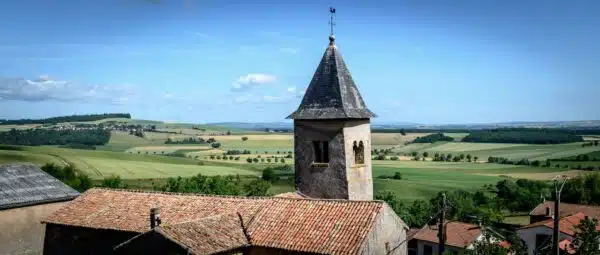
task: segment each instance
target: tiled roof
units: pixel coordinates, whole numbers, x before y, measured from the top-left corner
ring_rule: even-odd
[[[577,204],[572,204],[560,202],[559,212],[560,216],[572,215],[578,212],[581,212],[588,216],[600,219],[600,206],[583,205]],[[553,214],[554,212],[554,201],[547,201],[540,204],[533,209],[530,213],[530,215],[541,216],[546,214],[546,208],[550,208],[550,213]]]
[[[236,213],[230,213],[209,217],[203,218],[199,220],[171,225],[164,224],[151,230],[174,242],[192,254],[214,254],[226,251],[229,251],[244,247],[249,246],[249,241],[245,236],[240,215]],[[130,241],[147,236],[143,234],[137,236],[115,248],[117,249],[124,248]]]
[[[293,119],[346,119],[350,118],[363,119],[377,117],[366,106],[339,51],[334,43],[334,38],[330,36],[330,43],[322,57],[321,61],[316,70],[302,100],[300,105],[296,111],[287,117]]]
[[[213,196],[151,192],[138,192],[95,188],[89,190],[76,199],[47,218],[43,222],[100,229],[110,229],[143,233],[149,230],[148,215],[151,207],[159,207],[162,226],[173,226],[185,222],[195,222],[203,218],[239,212],[243,217],[251,245],[289,250],[334,254],[352,254],[358,252],[376,217],[382,210],[384,201],[362,201],[274,198],[257,198]],[[227,225],[228,231],[232,230],[232,225]],[[191,225],[204,223],[187,223]]]
[[[450,222],[446,224],[446,245],[462,248],[466,247],[473,243],[482,233],[481,228],[477,225],[459,222]],[[432,227],[424,229],[416,233],[413,237],[413,239],[421,240],[436,243],[438,243],[438,231],[437,227]]]
[[[309,197],[303,195],[297,192],[287,192],[285,193],[281,193],[274,196],[274,197],[283,198],[290,198],[305,199],[309,199]]]
[[[585,214],[581,212],[577,213],[563,217],[559,220],[559,231],[570,236],[574,236],[576,227],[580,222],[581,220],[585,219]],[[519,229],[525,229],[537,227],[544,227],[553,228],[554,224],[553,219],[549,219],[547,220],[541,221],[525,226]],[[595,228],[600,231],[600,222]]]
[[[571,241],[567,239],[565,239],[559,242],[559,248],[564,251],[565,251],[569,254],[575,254],[576,252],[575,248],[573,246]]]
[[[0,165],[0,209],[6,209],[45,203],[71,200],[80,195],[78,192],[42,170],[37,165],[26,163]]]

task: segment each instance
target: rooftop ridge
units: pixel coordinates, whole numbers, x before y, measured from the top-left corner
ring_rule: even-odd
[[[230,198],[250,200],[291,200],[328,202],[349,203],[375,203],[382,204],[386,202],[382,200],[358,200],[336,199],[310,198],[277,197],[269,196],[254,196],[248,197],[244,196],[224,195],[219,195],[196,193],[191,193],[171,192],[150,190],[130,189],[113,188],[99,187],[95,187],[89,189],[81,195],[85,195],[88,191],[93,190],[113,191],[120,192],[138,193],[155,194],[172,195],[189,196],[204,197],[211,198],[209,197],[220,198]]]

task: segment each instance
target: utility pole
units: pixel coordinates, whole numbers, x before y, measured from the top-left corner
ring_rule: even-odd
[[[553,233],[553,242],[552,255],[560,255],[559,246],[559,222],[560,216],[559,211],[560,199],[560,195],[565,184],[568,178],[566,175],[558,175],[553,178],[555,189],[554,215],[553,222],[554,220]]]
[[[440,206],[441,210],[438,225],[438,243],[439,241],[438,248],[438,254],[442,255],[445,251],[445,246],[444,248],[445,242],[445,230],[444,225],[446,209],[446,197],[445,193],[442,193],[442,197],[440,202]]]

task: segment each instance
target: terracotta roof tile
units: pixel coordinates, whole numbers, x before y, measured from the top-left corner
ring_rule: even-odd
[[[580,223],[581,220],[585,219],[585,214],[581,212],[577,213],[563,217],[559,220],[559,231],[568,235],[573,236],[575,233],[576,226]],[[553,219],[550,219],[542,221],[536,222],[525,226],[519,229],[524,229],[538,227],[544,226],[543,227],[553,228],[554,224]],[[600,222],[595,228],[600,231]]]
[[[171,225],[173,238],[194,242],[199,240],[187,236],[195,224],[207,224],[208,217],[240,212],[250,238],[251,245],[306,252],[336,254],[354,254],[358,252],[378,213],[383,209],[384,201],[356,201],[282,198],[257,198],[212,196],[115,190],[93,188],[89,190],[79,197],[44,220],[47,223],[79,226],[100,229],[110,229],[143,233],[149,230],[148,215],[151,207],[160,207],[161,228],[167,234]],[[234,219],[229,217],[230,223],[224,226],[226,235],[212,235],[224,237],[226,243],[236,243],[238,239],[231,240],[232,233],[236,233]],[[183,227],[187,234],[179,233],[176,226]]]
[[[241,221],[237,213],[232,213],[204,218],[200,220],[172,225],[167,225],[159,227],[156,231],[176,241],[187,248],[192,252],[196,254],[212,254],[244,247],[250,245],[244,233],[244,229]]]
[[[600,220],[600,206],[583,205],[577,204],[572,204],[560,202],[559,212],[560,216],[564,216],[571,215],[576,213],[581,212],[590,217],[599,218]],[[550,208],[550,211],[553,215],[554,209],[554,201],[547,201],[540,204],[533,209],[529,214],[531,215],[541,216],[546,214],[546,208]]]
[[[459,222],[451,222],[446,224],[446,244],[452,246],[462,248],[466,247],[474,242],[482,233],[481,229],[479,226],[471,224]],[[433,227],[429,228],[426,228],[422,230],[414,235],[413,239],[422,240],[435,243],[438,243],[438,229]]]
[[[383,202],[374,201],[370,202],[358,201],[340,201],[308,199],[275,199],[266,207],[258,212],[254,221],[249,224],[249,231],[252,245],[277,248],[289,250],[334,254],[352,254],[357,253],[363,241],[370,230],[374,220],[383,207]]]

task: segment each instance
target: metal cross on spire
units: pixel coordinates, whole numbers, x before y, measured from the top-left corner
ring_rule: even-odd
[[[335,18],[336,9],[332,7],[331,6],[329,10],[330,12],[330,23],[329,21],[330,29],[330,35],[332,36],[334,35],[334,31],[333,31],[335,24],[334,18]]]

